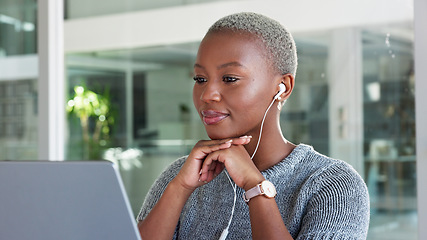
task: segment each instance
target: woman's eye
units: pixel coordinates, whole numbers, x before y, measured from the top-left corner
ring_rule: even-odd
[[[199,77],[195,76],[194,78],[193,76],[193,80],[197,83],[203,83],[207,81],[205,78],[201,77]]]
[[[237,79],[239,78],[228,76],[224,76],[223,79],[224,82],[235,82],[240,79]]]

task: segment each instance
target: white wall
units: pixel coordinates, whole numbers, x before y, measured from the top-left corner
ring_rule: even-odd
[[[25,55],[13,56],[4,58],[0,58],[0,81],[9,80],[33,79],[38,78],[38,57],[35,53],[31,55]]]
[[[153,46],[193,42],[199,41],[203,36],[210,25],[219,18],[231,13],[246,11],[252,11],[265,14],[277,20],[287,27],[293,34],[310,31],[319,31],[336,28],[352,26],[373,26],[393,22],[410,22],[413,18],[413,4],[411,0],[349,0],[345,1],[335,0],[311,1],[312,0],[293,1],[288,3],[278,0],[248,0],[244,1],[225,1],[202,4],[189,5],[178,7],[134,12],[89,18],[73,19],[65,21],[65,52],[93,51]]]
[[[74,18],[91,17],[100,15],[115,14],[123,12],[127,12],[144,10],[156,8],[169,7],[184,5],[195,3],[208,2],[213,0],[163,0],[159,1],[153,0],[128,0],[116,1],[94,0],[86,1],[88,0],[72,0],[67,2],[67,18]]]

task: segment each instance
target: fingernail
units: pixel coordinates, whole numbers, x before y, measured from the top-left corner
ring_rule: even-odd
[[[253,137],[249,135],[250,136],[246,135],[244,136],[239,137],[243,139],[246,138],[252,139],[251,138]]]
[[[232,143],[233,141],[234,140],[229,140],[224,143]]]
[[[202,168],[199,173],[200,176],[202,173]]]

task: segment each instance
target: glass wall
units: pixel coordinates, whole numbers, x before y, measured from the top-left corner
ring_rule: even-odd
[[[294,92],[281,113],[281,124],[286,138],[295,143],[310,143],[318,152],[349,162],[364,178],[369,188],[371,203],[371,223],[368,239],[416,239],[417,220],[416,197],[414,81],[413,76],[413,30],[411,21],[395,22],[371,25],[367,23],[317,30],[302,30],[293,32],[298,49],[299,63]],[[199,40],[180,43],[153,43],[148,46],[139,46],[89,50],[68,53],[66,57],[68,86],[68,105],[70,110],[68,120],[68,159],[108,159],[119,164],[134,213],[138,211],[145,195],[154,180],[167,164],[179,157],[188,153],[198,140],[207,138],[202,125],[192,103],[192,77],[193,65]],[[96,93],[98,99],[108,99],[109,112],[96,112],[96,106],[85,124],[73,109],[78,91]]]
[[[321,33],[315,32],[305,36],[299,36],[294,33],[298,54],[298,68],[295,80],[296,81],[294,90],[291,96],[287,101],[282,111],[280,121],[285,137],[289,140],[295,143],[306,143],[311,145],[319,152],[329,156],[329,119],[328,74],[328,51],[330,32],[323,32]]]
[[[37,59],[36,41],[37,35],[36,27],[37,19],[37,5],[36,1],[30,0],[21,0],[17,1],[0,1],[0,154],[0,160],[31,159],[37,159]]]
[[[363,32],[363,106],[364,140],[365,180],[370,191],[371,207],[371,224],[370,235],[374,239],[415,239],[417,217],[416,196],[415,125],[413,42],[413,36],[398,33],[411,28],[398,25],[394,28],[378,29]],[[392,233],[390,237],[383,237],[384,232]]]
[[[192,95],[192,71],[198,43],[190,43],[181,45],[90,53],[67,54],[68,101],[75,99],[75,86],[82,86],[88,91],[92,91],[101,97],[109,98],[110,104],[110,111],[107,115],[105,120],[109,126],[107,133],[95,140],[96,128],[99,117],[94,113],[89,118],[88,130],[90,142],[89,147],[83,136],[84,128],[81,123],[81,119],[72,109],[68,115],[69,133],[67,160],[94,159],[107,159],[119,164],[123,180],[126,186],[134,213],[138,212],[142,200],[154,180],[169,163],[181,156],[187,154],[198,140],[207,138],[197,113],[193,110]]]
[[[15,1],[7,0],[0,2],[0,31],[1,35],[0,42],[0,57],[17,55],[32,54],[36,53],[37,42],[36,40],[37,36],[36,31],[37,19],[37,3],[33,0],[21,0]]]

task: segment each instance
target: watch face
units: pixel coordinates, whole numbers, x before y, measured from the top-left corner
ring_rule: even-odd
[[[274,186],[271,182],[267,181],[263,181],[261,185],[261,186],[266,197],[272,198],[276,196],[276,190]]]

